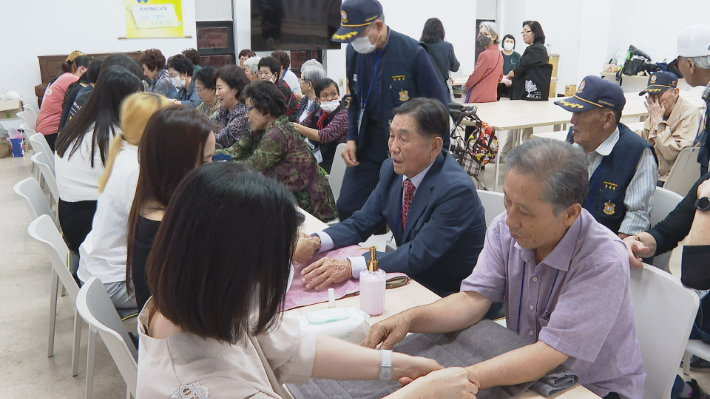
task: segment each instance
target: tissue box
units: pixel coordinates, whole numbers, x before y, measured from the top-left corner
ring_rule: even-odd
[[[0,119],[9,119],[15,117],[16,113],[21,111],[21,105],[19,100],[5,100],[0,102]]]

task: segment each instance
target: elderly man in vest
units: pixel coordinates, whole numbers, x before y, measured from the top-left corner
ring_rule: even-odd
[[[582,206],[592,214],[597,221],[607,227],[622,238],[648,230],[650,226],[650,213],[652,208],[656,183],[659,177],[657,163],[651,145],[619,121],[626,101],[622,90],[619,85],[595,76],[587,76],[582,80],[574,97],[558,100],[555,104],[573,113],[570,130],[566,140],[584,148],[588,163],[589,186],[587,195]]]

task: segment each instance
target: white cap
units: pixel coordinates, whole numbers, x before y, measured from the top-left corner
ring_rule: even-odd
[[[710,55],[710,24],[699,24],[687,27],[678,35],[677,46],[678,55],[686,58],[693,57],[697,57]]]

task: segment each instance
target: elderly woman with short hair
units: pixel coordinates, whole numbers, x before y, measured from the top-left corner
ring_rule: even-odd
[[[482,22],[479,27],[479,35],[478,40],[486,49],[479,54],[475,68],[465,85],[467,92],[465,103],[476,103],[497,102],[497,85],[502,80],[504,63],[502,54],[498,49],[500,38],[498,31],[494,23],[488,22]]]
[[[262,57],[253,56],[243,61],[242,67],[248,78],[250,82],[253,82],[259,80],[258,72],[259,72],[258,64],[261,58]]]
[[[300,124],[315,110],[317,110],[318,106],[316,102],[316,95],[314,87],[315,83],[323,79],[327,78],[325,70],[321,67],[315,66],[308,66],[301,69],[301,76],[299,80],[300,87],[303,95],[299,105],[299,113],[297,119]]]
[[[251,129],[235,145],[220,152],[231,155],[235,161],[241,161],[259,171],[266,176],[273,178],[283,184],[292,192],[299,206],[322,221],[327,222],[338,217],[334,198],[329,184],[305,140],[294,129],[293,124],[289,122],[286,116],[286,104],[283,96],[276,86],[269,81],[258,81],[248,84],[244,90],[244,102],[247,112],[246,116]]]

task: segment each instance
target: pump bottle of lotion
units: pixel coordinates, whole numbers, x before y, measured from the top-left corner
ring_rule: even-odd
[[[379,269],[376,257],[376,247],[370,247],[370,258],[367,270],[363,270],[360,274],[360,309],[372,316],[376,316],[382,314],[385,308],[386,276],[385,271]]]

